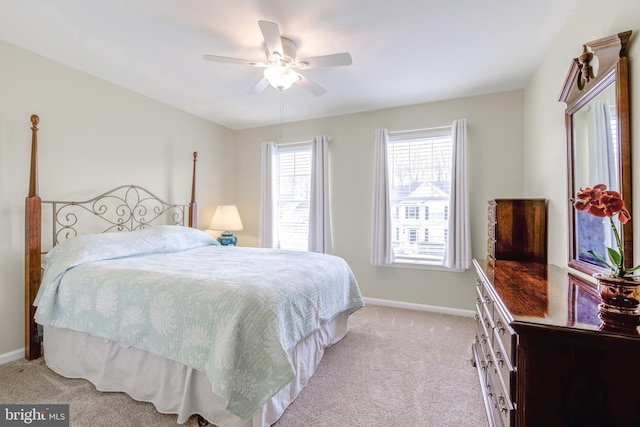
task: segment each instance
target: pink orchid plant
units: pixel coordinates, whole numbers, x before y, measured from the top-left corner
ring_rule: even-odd
[[[640,266],[629,268],[625,268],[625,260],[624,251],[618,230],[614,221],[615,216],[622,225],[629,222],[631,218],[628,210],[619,192],[607,189],[606,185],[602,184],[598,184],[592,188],[588,187],[580,190],[577,194],[574,206],[578,211],[584,211],[596,217],[603,218],[608,217],[615,238],[617,249],[613,248],[607,247],[608,260],[591,250],[587,251],[610,269],[610,276],[620,278],[629,278]]]

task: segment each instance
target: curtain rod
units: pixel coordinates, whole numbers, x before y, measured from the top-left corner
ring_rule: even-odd
[[[446,129],[450,129],[453,127],[451,126],[441,126],[437,127],[423,128],[407,130],[393,131],[388,131],[389,134],[395,134],[408,133],[419,132],[437,130]]]
[[[307,145],[312,143],[312,140],[308,140],[304,141],[301,141],[285,143],[275,143],[276,146],[290,146],[303,145]],[[331,137],[327,136],[328,141],[331,142]]]
[[[306,141],[302,141],[285,143],[275,143],[276,146],[288,146],[307,145],[312,143],[311,139]]]

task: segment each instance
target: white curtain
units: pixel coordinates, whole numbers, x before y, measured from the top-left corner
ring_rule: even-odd
[[[612,134],[609,106],[607,101],[594,101],[589,110],[589,126],[590,144],[589,163],[590,185],[601,183],[605,184],[609,189],[619,190],[618,180],[616,172],[614,144]]]
[[[261,161],[262,165],[260,215],[259,240],[260,247],[273,248],[278,240],[276,226],[276,209],[277,203],[273,189],[276,180],[275,175],[277,168],[277,159],[276,152],[277,148],[273,142],[262,142]]]
[[[329,136],[314,136],[312,140],[310,204],[309,219],[308,251],[325,253],[329,252],[331,243],[330,222],[329,205],[328,182],[328,150]]]
[[[465,118],[452,122],[452,160],[451,183],[449,206],[448,232],[443,263],[444,267],[461,270],[470,268],[471,263],[471,248],[470,233],[469,200],[467,177],[467,122]]]
[[[589,145],[589,185],[591,186],[602,183],[606,185],[608,189],[619,191],[620,187],[618,181],[617,171],[615,158],[614,143],[611,127],[611,119],[608,101],[603,101],[594,101],[589,108]],[[602,230],[603,242],[606,247],[615,247],[615,236],[609,226],[609,221],[607,217],[602,220]],[[592,221],[596,218],[590,218]]]
[[[385,265],[393,263],[394,259],[391,242],[392,235],[391,224],[390,187],[388,176],[387,147],[389,140],[388,130],[384,129],[375,129],[374,176],[373,215],[372,245],[371,252],[371,263],[374,265]]]

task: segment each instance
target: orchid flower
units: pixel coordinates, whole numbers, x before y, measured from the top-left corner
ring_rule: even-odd
[[[588,187],[579,191],[576,196],[576,200],[574,204],[575,209],[579,211],[585,211],[589,214],[601,218],[609,218],[611,228],[615,237],[617,249],[608,247],[607,250],[608,260],[591,250],[587,251],[610,269],[612,276],[622,278],[631,276],[640,266],[629,268],[625,268],[625,264],[624,251],[618,230],[614,221],[614,217],[623,225],[629,222],[631,218],[628,210],[619,192],[607,189],[606,185],[602,184],[598,184],[592,188]]]

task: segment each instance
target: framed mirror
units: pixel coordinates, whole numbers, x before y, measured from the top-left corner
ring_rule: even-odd
[[[568,251],[569,267],[588,274],[605,273],[609,270],[587,251],[592,250],[606,258],[606,247],[617,247],[607,218],[597,218],[585,212],[580,212],[573,208],[574,197],[580,189],[605,184],[608,189],[619,191],[632,215],[631,160],[629,90],[627,47],[632,31],[622,33],[583,44],[583,53],[572,61],[559,101],[566,103],[565,117],[568,171]],[[625,254],[625,265],[630,266],[633,261],[633,227],[629,224],[619,230]]]

